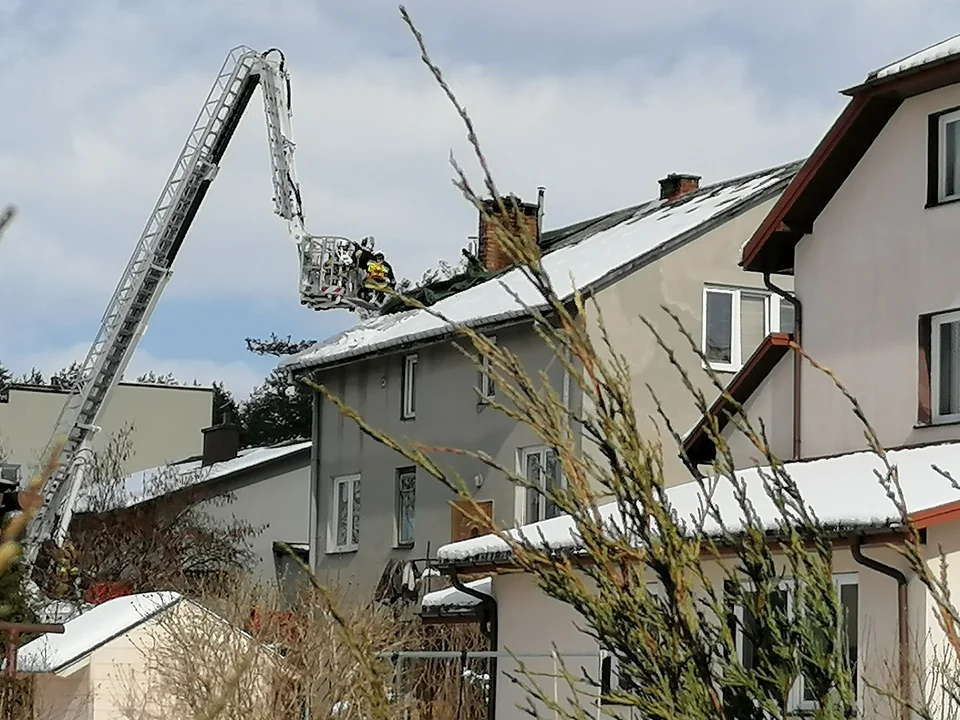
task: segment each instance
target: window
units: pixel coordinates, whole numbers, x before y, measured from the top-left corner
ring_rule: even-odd
[[[395,512],[396,534],[396,546],[413,546],[415,538],[416,471],[414,467],[398,469],[396,479],[396,505]]]
[[[712,369],[720,371],[736,372],[761,343],[767,335],[773,332],[792,333],[794,328],[794,306],[779,296],[763,290],[714,286],[704,287],[702,349]]]
[[[855,697],[859,697],[858,648],[858,626],[859,600],[858,579],[856,574],[843,574],[834,577],[834,584],[842,607],[844,611],[843,634],[846,644],[852,674]],[[753,662],[753,646],[749,635],[755,626],[752,611],[742,606],[735,609],[735,641],[739,658],[746,669],[751,669]],[[804,678],[800,677],[791,692],[790,701],[792,707],[801,710],[812,710],[816,706],[812,693],[805,685]],[[773,600],[780,609],[789,615],[793,613],[793,582],[786,580],[781,584],[779,592],[774,594]]]
[[[631,692],[633,689],[629,680],[621,678],[618,659],[605,648],[601,647],[600,656],[600,695],[608,695],[614,691]],[[661,601],[665,601],[665,593],[661,582],[647,583],[647,589],[650,594],[659,597]],[[640,720],[640,712],[635,708],[629,708],[626,716],[620,716],[627,720]],[[620,704],[602,699],[601,705],[618,705]]]
[[[929,365],[930,381],[929,386],[931,417],[932,422],[952,422],[960,420],[960,311],[934,315],[929,321],[930,330],[929,345]]]
[[[333,552],[342,552],[356,550],[359,545],[360,502],[361,498],[361,475],[352,475],[335,478],[333,485],[333,514],[329,545]]]
[[[540,447],[530,447],[519,450],[519,471],[534,487],[517,487],[519,504],[518,520],[520,524],[527,524],[555,517],[560,514],[560,510],[545,493],[564,487],[560,464],[554,450],[550,448]]]
[[[929,172],[930,180],[928,184],[928,206],[960,199],[960,110],[955,109],[950,111],[935,114],[930,117],[929,159],[930,165]]]
[[[7,483],[14,483],[19,485],[21,477],[21,465],[8,463],[0,463],[0,481]]]
[[[403,360],[403,366],[401,388],[401,419],[411,419],[415,418],[416,412],[416,372],[418,359],[418,355],[406,355]]]
[[[487,400],[492,399],[495,395],[496,389],[492,373],[491,362],[489,357],[484,356],[481,360],[481,367],[479,375],[479,391],[483,400]],[[496,337],[488,335],[487,339],[492,343],[496,343]]]

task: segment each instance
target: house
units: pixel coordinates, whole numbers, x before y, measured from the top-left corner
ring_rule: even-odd
[[[760,277],[742,273],[736,265],[740,250],[800,166],[792,163],[701,188],[696,176],[671,175],[662,180],[660,198],[556,230],[542,231],[541,206],[507,201],[508,222],[523,223],[540,241],[544,266],[563,295],[572,278],[577,289],[596,300],[611,339],[630,361],[638,416],[646,431],[655,431],[647,416],[655,412],[645,384],[653,383],[666,410],[681,427],[691,427],[699,415],[674,366],[659,352],[640,316],[650,317],[704,391],[713,392],[700,361],[660,306],[666,303],[704,345],[717,372],[733,374],[769,331],[789,331],[792,327],[791,308]],[[534,431],[491,409],[483,399],[496,389],[457,348],[455,329],[426,310],[395,308],[285,360],[282,366],[295,376],[323,384],[381,432],[434,446],[482,450],[506,466],[515,466],[539,483],[555,482],[556,468],[551,450],[541,446]],[[311,482],[313,565],[328,583],[353,586],[366,594],[395,569],[431,556],[440,545],[476,533],[450,491],[360,431],[357,425],[318,395],[314,407],[315,466]],[[519,269],[509,267],[492,227],[480,215],[479,272],[446,283],[424,300],[451,322],[468,325],[510,349],[534,377],[543,370],[553,388],[575,412],[580,406],[579,392],[560,362],[533,329],[528,308],[544,303]],[[557,514],[541,494],[520,490],[477,460],[448,454],[440,460],[466,482],[485,511],[502,525],[524,524]],[[670,458],[666,471],[673,482],[690,480],[679,458]],[[583,319],[596,337],[599,325],[592,303]],[[501,212],[493,201],[487,201],[487,212]]]
[[[793,333],[770,332],[730,381],[727,394],[742,406],[755,426],[763,420],[771,447],[821,521],[834,532],[834,578],[854,621],[847,625],[858,672],[858,716],[872,718],[899,716],[869,684],[875,683],[914,699],[946,639],[936,617],[933,597],[896,550],[904,535],[902,520],[877,479],[881,464],[871,451],[850,402],[827,376],[790,349],[793,342],[838,378],[859,403],[898,473],[908,513],[921,534],[926,561],[936,567],[942,551],[949,568],[947,580],[950,590],[960,558],[960,494],[940,472],[960,473],[960,312],[960,300],[950,274],[960,257],[954,233],[960,214],[960,40],[959,35],[870,73],[864,82],[843,92],[850,98],[845,109],[742,248],[741,265],[748,275],[792,275],[796,313]],[[478,619],[497,611],[497,648],[528,657],[530,669],[550,671],[549,642],[556,642],[564,657],[596,656],[596,669],[602,660],[597,644],[575,626],[584,622],[568,607],[542,594],[528,575],[502,572],[511,568],[510,548],[492,536],[453,543],[438,550],[439,569],[447,575],[490,571],[490,600],[425,596],[423,612]],[[717,420],[752,502],[775,540],[776,512],[762,487],[759,453],[727,420],[732,409],[728,399],[718,398],[708,414]],[[570,519],[562,516],[518,531],[535,543],[541,536],[564,551],[579,549]],[[707,466],[718,456],[704,417],[685,438],[683,450],[693,465]],[[699,484],[670,487],[668,497],[681,519],[697,512]],[[497,717],[511,717],[520,698],[515,684],[498,683]],[[726,484],[717,497],[727,520],[740,516]],[[500,673],[516,670],[514,661],[500,657]],[[616,506],[601,508],[604,517],[618,519]],[[792,695],[798,711],[804,710],[801,690]],[[542,627],[552,628],[548,640],[541,636]]]
[[[888,699],[870,688],[875,684],[892,691],[900,670],[901,641],[909,663],[922,662],[943,649],[946,638],[934,614],[935,606],[924,584],[911,574],[894,546],[906,537],[901,518],[874,474],[884,468],[874,453],[862,452],[824,459],[786,463],[786,472],[794,479],[808,505],[834,534],[834,579],[848,614],[847,629],[851,658],[856,661],[859,716],[866,719],[892,717]],[[509,544],[492,534],[440,547],[436,567],[447,576],[485,572],[492,576],[468,584],[472,591],[484,594],[486,599],[451,588],[426,594],[421,602],[423,617],[450,622],[487,622],[494,613],[492,646],[498,649],[495,718],[511,718],[527,700],[523,689],[507,679],[518,674],[521,661],[530,673],[548,673],[537,681],[562,704],[569,695],[564,682],[553,683],[550,679],[563,661],[575,675],[582,666],[593,680],[600,678],[604,654],[596,641],[583,631],[588,622],[571,607],[545,595],[530,575],[516,571]],[[917,528],[924,534],[928,562],[937,564],[942,550],[950,566],[960,566],[960,494],[934,467],[960,470],[960,441],[890,452],[889,459],[898,468],[908,510]],[[577,553],[581,548],[571,518],[562,516],[510,531],[514,537],[554,551]],[[764,490],[760,468],[738,471],[761,521],[775,542],[779,512]],[[701,485],[690,483],[669,488],[668,499],[681,521],[696,515],[702,502]],[[735,531],[743,516],[729,483],[722,483],[714,498],[729,528]],[[702,561],[712,583],[724,581],[723,565],[710,557]],[[614,503],[599,508],[604,521],[621,524],[619,509]],[[807,710],[799,683],[792,696],[797,711]],[[582,689],[595,697],[598,689],[584,683]],[[720,528],[713,523],[707,523],[706,533]],[[595,698],[585,710],[597,712]],[[915,666],[907,676],[912,678],[920,671]],[[908,632],[890,631],[903,626]]]
[[[253,638],[200,605],[171,591],[118,597],[98,605],[64,624],[64,634],[44,635],[22,646],[18,651],[17,670],[19,675],[33,678],[33,716],[39,720],[62,718],[85,718],[89,720],[114,720],[133,717],[183,717],[190,714],[178,701],[184,701],[185,691],[170,693],[171,686],[187,684],[184,677],[210,670],[212,683],[229,681],[231,667],[228,661],[218,668],[205,668],[188,661],[189,647],[177,647],[182,640],[219,639],[218,653],[225,660],[238,664],[247,645]]]
[[[960,37],[955,37],[870,73],[862,83],[842,92],[850,98],[845,108],[744,247],[741,262],[746,274],[780,273],[791,275],[803,318],[797,321],[797,340],[809,356],[832,371],[859,402],[885,448],[960,440],[960,297],[951,271],[960,261],[955,229],[960,221],[960,156],[956,151],[960,125]],[[771,336],[731,382],[730,392],[754,418],[765,420],[773,450],[781,459],[814,458],[866,448],[863,429],[830,379],[789,352],[786,337]],[[686,449],[694,463],[709,463],[716,452],[705,431],[705,420],[685,440]],[[757,453],[726,428],[738,467],[748,466]],[[724,425],[722,402],[713,413]]]
[[[124,470],[130,473],[199,453],[201,448],[201,430],[210,423],[213,407],[213,389],[208,387],[176,386],[120,382],[114,391],[100,421],[101,431],[94,436],[95,451],[104,448],[112,436],[126,426],[132,426],[130,437],[133,452],[124,462]],[[14,384],[0,389],[0,475],[4,480],[25,481],[31,469],[38,467],[43,453],[54,431],[69,391],[56,387],[21,385]]]
[[[149,508],[167,504],[176,509],[186,500],[191,504],[202,505],[203,511],[217,520],[238,520],[260,531],[249,540],[256,561],[254,579],[262,583],[280,583],[290,600],[294,599],[301,569],[285,546],[289,546],[302,562],[307,563],[311,442],[293,441],[270,447],[240,449],[240,428],[233,424],[220,424],[203,429],[202,455],[128,475],[118,486],[112,483],[105,487],[90,482],[81,492],[78,511],[72,526],[81,533],[84,528],[122,522],[124,518],[152,518]],[[216,501],[225,497],[229,502]]]

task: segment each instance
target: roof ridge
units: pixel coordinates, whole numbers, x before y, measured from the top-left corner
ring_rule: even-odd
[[[780,192],[804,161],[796,160],[724,180],[691,192],[673,201],[653,200],[641,206],[637,212],[621,211],[605,216],[614,220],[596,221],[592,231],[571,232],[550,251],[543,253],[544,270],[554,278],[575,273],[578,287],[591,290],[608,281],[674,250],[734,217],[763,198]],[[435,309],[413,309],[363,321],[282,361],[280,367],[293,372],[355,362],[362,357],[393,348],[435,342],[459,327],[477,327],[515,321],[543,301],[518,267],[511,267],[503,273],[440,300]],[[633,239],[622,243],[618,238],[625,234]]]

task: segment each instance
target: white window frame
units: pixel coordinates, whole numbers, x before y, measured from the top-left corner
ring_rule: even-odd
[[[931,422],[935,424],[950,423],[960,421],[960,413],[940,414],[939,406],[941,370],[940,351],[940,328],[944,325],[960,321],[960,311],[955,311],[932,316],[930,322],[930,336],[929,340],[930,354],[930,400]],[[960,372],[960,356],[956,360],[957,371]]]
[[[517,485],[515,489],[515,516],[517,526],[527,525],[548,519],[546,515],[547,497],[541,493],[537,494],[538,502],[537,518],[527,518],[527,493],[533,491],[526,486]],[[517,466],[517,473],[526,479],[526,466],[527,458],[532,455],[539,455],[542,469],[545,465],[546,453],[552,450],[555,454],[556,460],[560,474],[559,485],[562,489],[566,487],[566,479],[559,464],[560,462],[559,455],[554,448],[541,445],[519,447],[516,454]]]
[[[481,398],[481,402],[492,400],[496,394],[496,387],[492,374],[492,365],[489,356],[482,356],[480,366],[479,389]],[[496,344],[497,340],[496,336],[485,336],[491,343]]]
[[[405,467],[396,469],[395,478],[395,511],[394,515],[395,521],[395,546],[399,548],[407,548],[411,547],[415,544],[416,526],[416,495],[417,475],[415,467]],[[402,500],[403,491],[402,488],[402,478],[408,475],[412,475],[414,479],[413,490],[413,513],[412,524],[414,536],[408,539],[401,538],[401,529],[403,526],[403,520],[401,513],[403,505]]]
[[[953,122],[960,122],[960,110],[942,114],[938,119],[937,176],[937,196],[938,202],[947,202],[960,199],[960,182],[958,182],[956,190],[952,195],[946,195],[946,175],[947,169],[946,146],[946,133],[947,125]]]
[[[361,474],[351,474],[334,477],[332,482],[331,503],[331,509],[328,527],[327,553],[343,553],[356,551],[359,547],[359,526],[357,532],[358,542],[352,542],[354,528],[353,524],[354,506],[354,492],[353,485],[358,483],[362,494]],[[338,544],[337,540],[338,518],[338,502],[339,488],[343,485],[348,485],[347,524],[347,540],[345,544]]]
[[[599,646],[599,679],[601,684],[600,691],[608,693],[614,689],[620,690],[619,678],[620,676],[618,659],[603,646]],[[653,581],[646,584],[648,592],[652,595],[664,598],[665,594],[665,589],[660,581]],[[636,708],[630,707],[625,715],[620,715],[625,720],[639,720],[641,716]],[[610,667],[610,687],[603,687],[604,666],[607,662]],[[624,707],[619,703],[602,701],[598,704],[604,707]]]
[[[816,709],[816,703],[804,700],[804,679],[802,674],[796,681],[789,694],[788,701],[790,711],[810,712]],[[859,710],[863,696],[862,679],[862,645],[860,636],[861,620],[859,616],[862,603],[858,594],[857,643],[857,669],[856,706]],[[737,655],[739,660],[743,662],[743,635],[742,631],[743,617],[743,605],[738,605],[733,609],[737,622],[735,641]],[[843,585],[859,585],[859,577],[857,572],[851,573],[837,573],[833,575],[833,582],[838,598]],[[787,596],[787,613],[792,616],[793,612],[795,579],[782,579],[777,588],[786,592]],[[748,590],[752,590],[752,583],[746,582],[743,587]]]
[[[406,420],[415,419],[416,415],[416,390],[418,355],[415,354],[404,355],[403,366],[401,405],[401,419]]]
[[[708,316],[707,311],[709,293],[730,295],[732,308],[731,327],[731,362],[708,361],[708,366],[718,372],[738,372],[756,348],[751,348],[748,352],[744,353],[740,340],[741,295],[763,297],[765,304],[765,328],[764,337],[780,331],[781,303],[786,302],[778,295],[762,288],[706,284],[703,289],[702,298],[701,341],[701,350],[706,356],[707,348]]]

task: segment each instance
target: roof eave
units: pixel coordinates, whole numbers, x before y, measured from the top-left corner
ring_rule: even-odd
[[[893,115],[901,101],[889,96],[857,95],[851,99],[773,207],[744,246],[740,263],[744,270],[777,274],[793,273],[795,247],[803,237],[813,232],[814,222],[868,150],[873,141]]]
[[[960,55],[944,58],[882,78],[868,77],[864,83],[842,92],[850,101],[768,215],[744,247],[740,264],[745,270],[756,272],[793,273],[795,247],[805,235],[812,233],[814,222],[852,172],[904,99],[960,82]]]
[[[710,416],[716,418],[718,429],[722,431],[729,421],[732,412],[731,399],[741,405],[749,399],[789,350],[792,339],[790,335],[779,333],[772,333],[767,336],[728,384],[725,392],[716,399],[707,414],[703,416],[684,441],[683,446],[684,454],[693,464],[710,463],[715,457],[716,448],[707,431]]]

